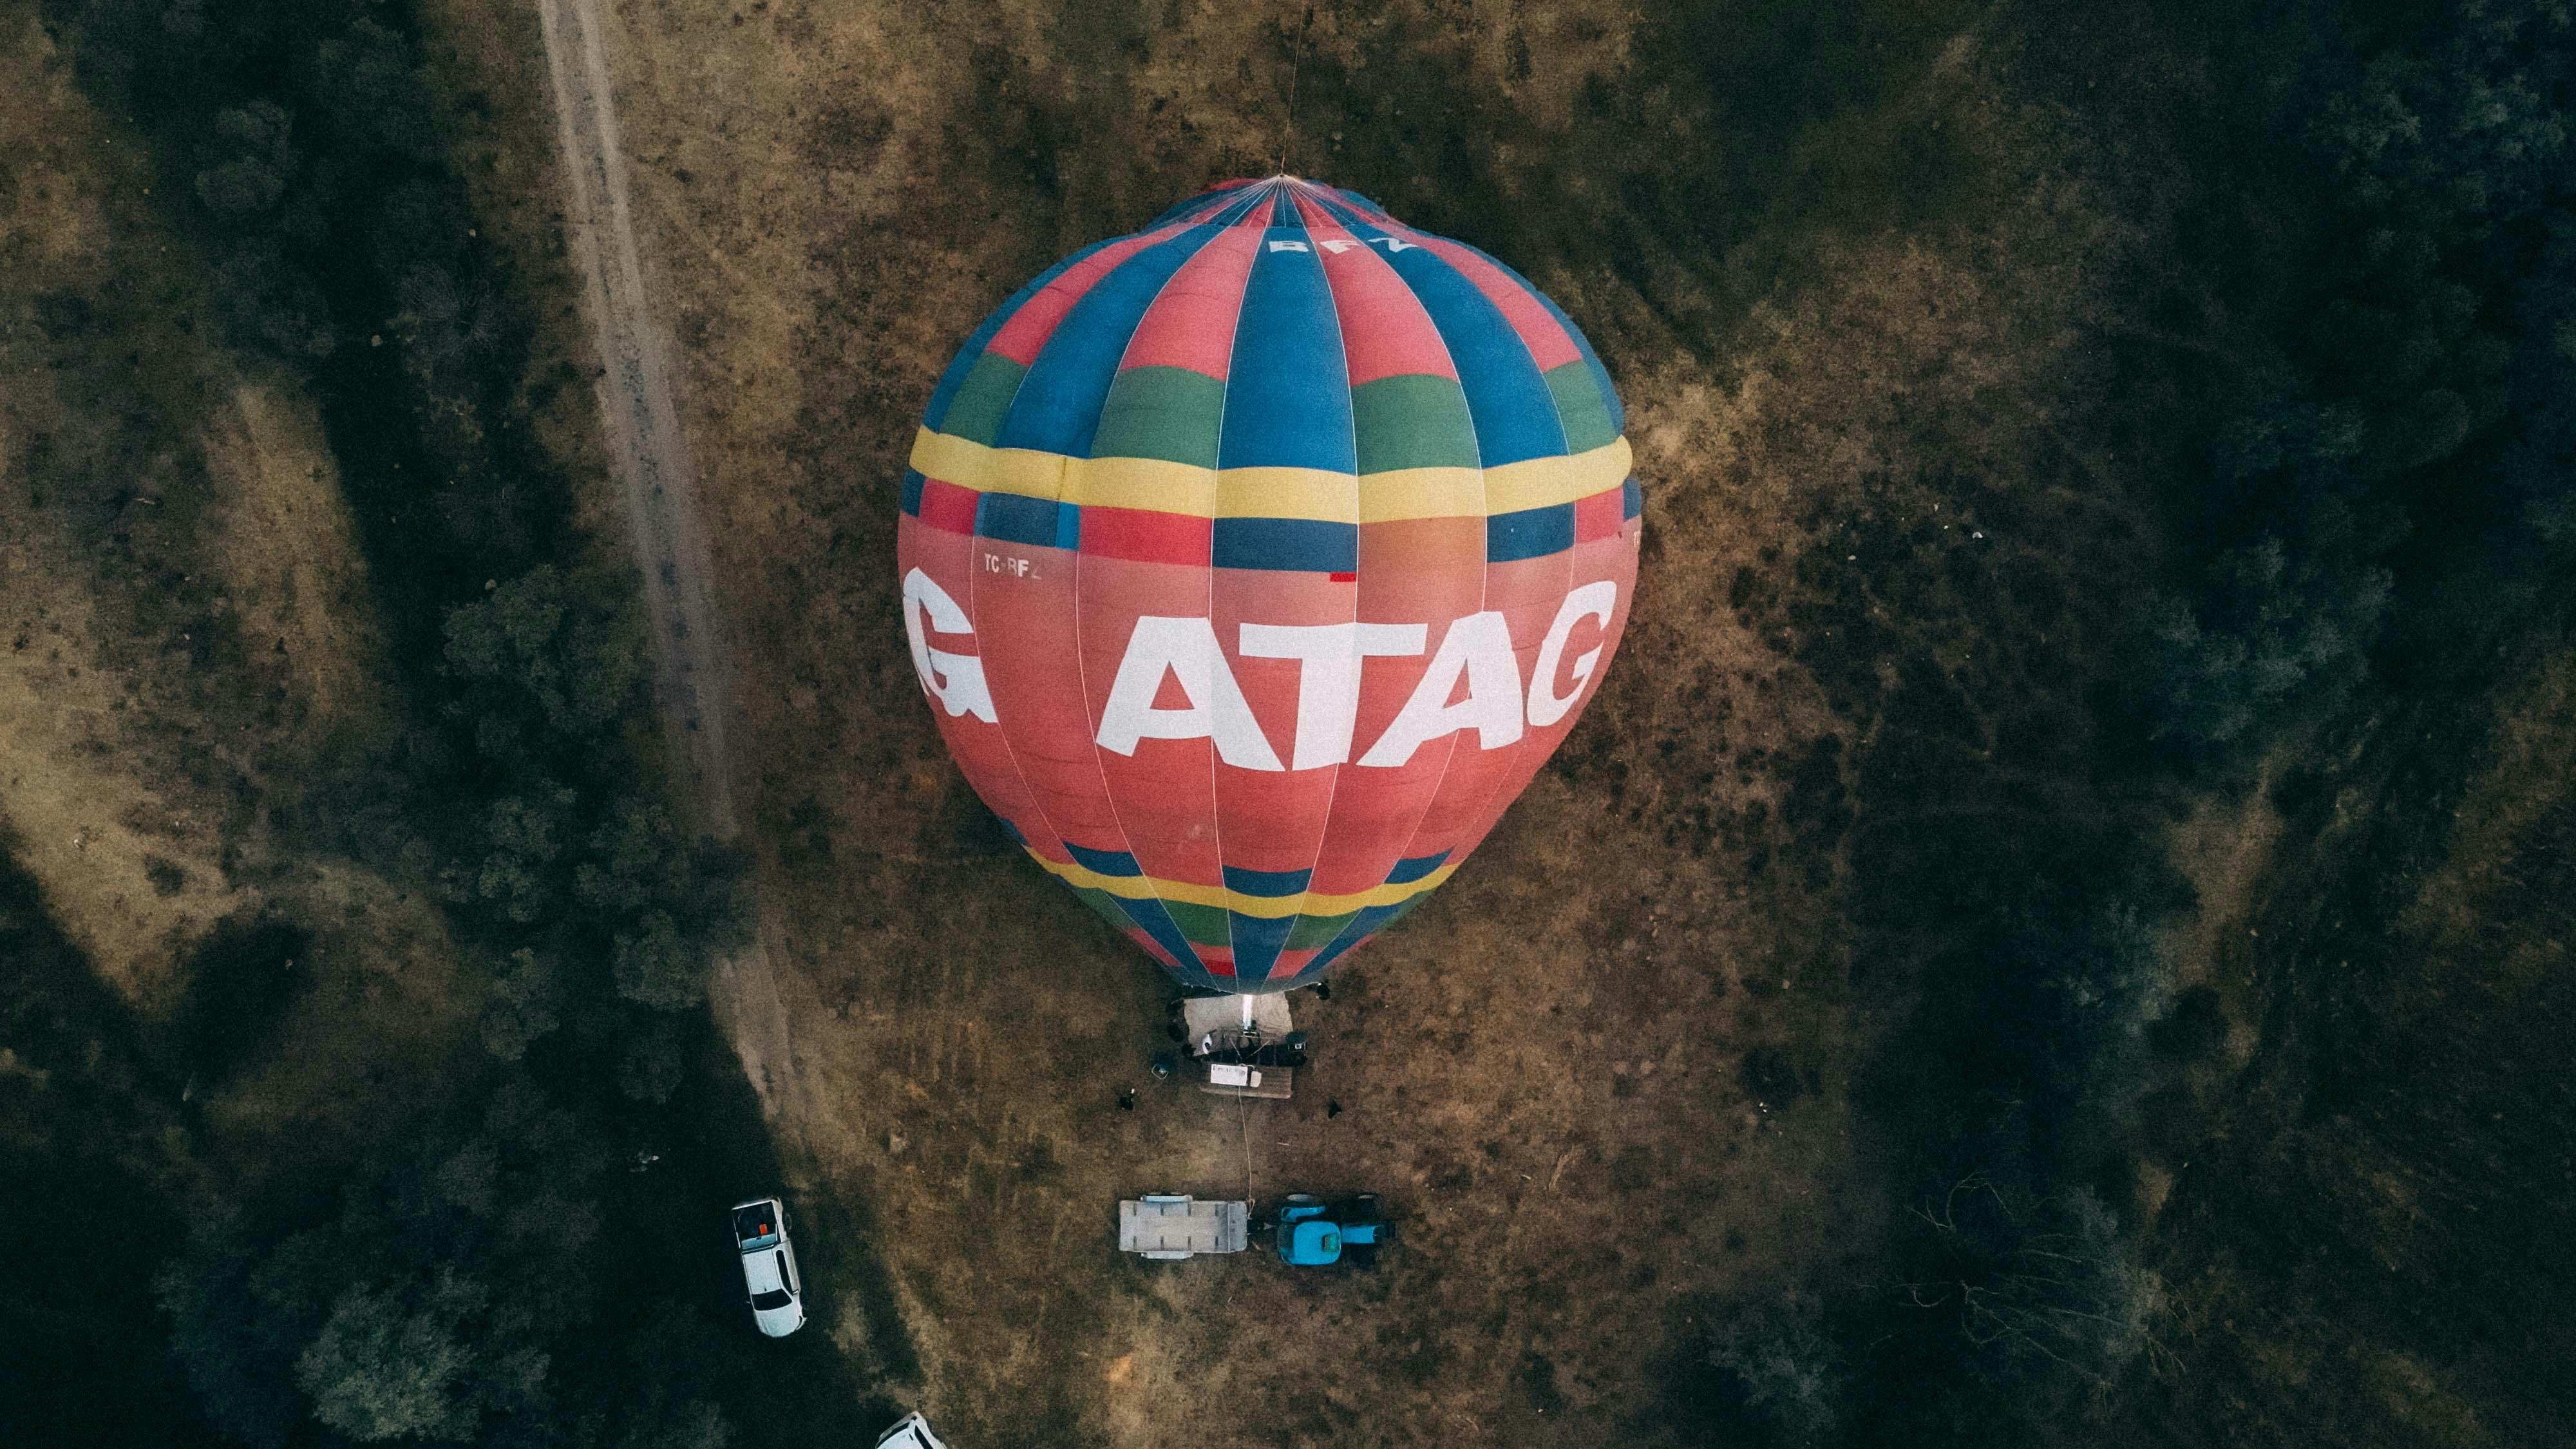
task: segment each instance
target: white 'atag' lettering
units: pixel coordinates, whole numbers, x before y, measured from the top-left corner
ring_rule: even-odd
[[[1283,763],[1255,715],[1207,617],[1146,615],[1137,619],[1109,690],[1094,743],[1131,758],[1145,740],[1209,739],[1224,764],[1255,771],[1305,770],[1352,762],[1362,671],[1368,657],[1421,656],[1429,646],[1430,626],[1418,623],[1242,624],[1237,638],[1241,657],[1297,661],[1299,672],[1290,757]],[[1385,730],[1355,760],[1360,768],[1402,768],[1427,744],[1472,729],[1479,750],[1501,749],[1568,716],[1594,683],[1606,640],[1565,662],[1575,629],[1589,619],[1605,631],[1615,614],[1618,585],[1602,579],[1569,592],[1544,636],[1525,688],[1504,614],[1487,609],[1449,624],[1424,673]],[[999,723],[979,658],[930,648],[923,619],[940,634],[973,634],[970,622],[952,598],[918,568],[904,580],[906,626],[917,674],[948,714]],[[1156,703],[1168,679],[1177,686],[1181,703],[1167,708]],[[1567,674],[1570,689],[1557,693],[1559,672]]]

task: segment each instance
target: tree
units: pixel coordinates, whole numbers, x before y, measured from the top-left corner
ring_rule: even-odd
[[[575,888],[582,902],[612,919],[630,919],[656,901],[669,902],[688,898],[693,886],[691,852],[668,812],[634,796],[622,800],[589,839],[591,857],[576,869]]]
[[[237,238],[214,248],[217,283],[212,290],[229,339],[238,344],[287,357],[324,358],[335,352],[339,340],[330,322],[328,305],[311,277],[285,260],[268,238]]]
[[[474,1217],[488,1217],[497,1206],[502,1165],[498,1149],[488,1141],[473,1140],[443,1159],[431,1173],[431,1186],[438,1199]]]
[[[2006,941],[1995,982],[1998,997],[1993,1014],[2005,1031],[2018,1034],[2031,1063],[2021,1089],[2063,1104],[2117,1114],[2143,1089],[2147,1030],[2173,1008],[2173,973],[2146,918],[2125,903],[2107,902],[2073,922],[2028,921]]]
[[[534,924],[556,907],[556,860],[561,853],[560,826],[578,800],[573,791],[563,787],[532,797],[510,795],[494,803],[486,818],[485,837],[489,851],[475,880],[474,892],[479,898],[497,903],[510,920],[521,925]]]
[[[295,1380],[312,1399],[315,1417],[334,1430],[366,1443],[405,1437],[460,1442],[471,1439],[481,1416],[467,1381],[476,1361],[465,1341],[464,1323],[482,1308],[489,1294],[483,1285],[444,1266],[432,1278],[405,1291],[352,1287],[340,1297],[317,1339],[296,1359]]]
[[[635,1324],[624,1349],[636,1381],[646,1387],[640,1401],[630,1408],[618,1449],[725,1449],[733,1430],[711,1401],[732,1377],[747,1367],[738,1338],[722,1333],[682,1302],[664,1300]]]
[[[685,934],[668,911],[648,913],[637,932],[617,934],[613,946],[615,980],[620,994],[641,1004],[663,1010],[686,1010],[703,1000],[704,956],[702,945]]]
[[[515,716],[529,707],[551,739],[536,743],[560,748],[587,744],[622,716],[645,677],[642,650],[622,609],[624,599],[603,575],[583,575],[576,585],[550,564],[541,564],[518,578],[492,585],[481,600],[450,609],[445,622],[447,666],[478,689],[485,712],[500,715],[515,729]],[[510,743],[506,732],[495,743]]]
[[[293,1353],[309,1328],[290,1304],[282,1315],[273,1295],[254,1290],[253,1270],[259,1265],[230,1210],[212,1215],[194,1231],[188,1252],[171,1261],[155,1278],[156,1300],[171,1322],[171,1349],[200,1407],[214,1427],[253,1449],[269,1449],[283,1443],[306,1413],[303,1400],[274,1366]]]
[[[290,142],[291,120],[284,108],[265,98],[216,113],[213,138],[206,149],[208,164],[196,174],[195,189],[200,200],[219,221],[247,228],[280,205],[299,160]]]
[[[335,124],[361,147],[381,150],[409,160],[431,163],[439,158],[435,105],[408,38],[371,18],[360,17],[341,34],[322,42],[315,50],[315,81]]]
[[[524,946],[512,952],[503,966],[491,976],[480,1026],[485,1047],[503,1061],[519,1061],[534,1041],[557,1028],[562,994],[558,971],[552,959]]]

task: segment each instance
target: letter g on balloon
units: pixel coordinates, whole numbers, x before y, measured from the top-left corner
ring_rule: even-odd
[[[1586,617],[1597,619],[1605,630],[1614,616],[1618,585],[1605,579],[1583,585],[1568,594],[1542,643],[1529,686],[1527,707],[1530,726],[1544,728],[1562,720],[1582,698],[1598,665],[1603,646],[1597,644],[1574,659],[1570,689],[1562,697],[1554,693],[1555,680],[1574,626]]]
[[[926,693],[937,699],[950,717],[970,715],[985,722],[999,724],[980,660],[977,656],[952,654],[929,646],[924,620],[927,613],[929,628],[943,634],[973,635],[972,621],[950,595],[918,567],[907,573],[903,589],[905,626],[915,670]]]

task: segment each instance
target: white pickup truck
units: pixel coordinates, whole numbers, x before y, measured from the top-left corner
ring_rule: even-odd
[[[945,1443],[933,1432],[921,1412],[912,1412],[882,1434],[877,1442],[877,1449],[947,1449]]]
[[[1242,1252],[1249,1242],[1249,1203],[1241,1201],[1202,1201],[1186,1195],[1161,1194],[1120,1202],[1119,1249],[1155,1261],[1179,1261],[1199,1255]]]
[[[805,1321],[801,1280],[796,1270],[783,1204],[776,1198],[759,1198],[735,1205],[730,1212],[732,1234],[741,1257],[746,1293],[758,1330],[769,1337],[784,1337],[796,1331]]]

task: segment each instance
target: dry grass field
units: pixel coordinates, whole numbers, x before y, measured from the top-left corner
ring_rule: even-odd
[[[355,864],[290,842],[277,827],[334,749],[374,737],[390,714],[381,630],[335,462],[300,378],[235,354],[212,338],[206,278],[150,193],[159,178],[139,134],[93,107],[29,5],[0,9],[0,307],[0,767],[0,837],[58,927],[148,1033],[179,1043],[164,1060],[206,1059],[207,1080],[177,1083],[226,1143],[222,1158],[260,1175],[282,1133],[364,1122],[390,1084],[468,1025],[440,912]],[[289,999],[255,988],[248,997],[284,1011],[259,1042],[224,1041],[230,981],[190,997],[227,964],[286,977]]]
[[[2563,647],[2511,658],[2490,701],[2442,701],[2309,757],[2303,781],[2252,800],[2219,873],[2240,888],[2197,917],[2208,935],[2175,1028],[2205,1034],[2211,1050],[2150,1107],[2149,1152],[2160,1212],[2153,1264],[2175,1294],[2170,1339],[2191,1355],[2191,1371],[2160,1384],[2153,1411],[2218,1427],[2221,1442],[2258,1445],[2317,1435],[2357,1445],[2551,1443],[2566,1393],[2522,1370],[2565,1354],[2568,1330],[2548,1306],[2568,1259],[2555,1227],[2569,1212],[2565,1076],[2528,1067],[2558,1058],[2575,1012],[2565,967],[2576,774],[2568,755],[2575,692]],[[2446,1284],[2428,1312],[2419,1283]]]
[[[1806,603],[1960,548],[2047,569],[2046,525],[2112,506],[2065,457],[2061,431],[2091,406],[2083,332],[2135,235],[2093,194],[2105,159],[2044,106],[2015,95],[1967,18],[1857,23],[1889,83],[1768,113],[1773,98],[1729,103],[1639,44],[1662,32],[1613,6],[1499,21],[1475,8],[837,6],[621,5],[610,48],[651,266],[659,267],[735,656],[766,941],[783,977],[798,1081],[783,1127],[808,1200],[858,1205],[894,1301],[846,1280],[827,1321],[864,1368],[906,1382],[958,1443],[1307,1443],[1683,1443],[1700,1417],[1702,1319],[1712,1305],[1862,1263],[1892,1206],[1869,1182],[1853,1074],[1904,1002],[1909,963],[1861,962],[1837,905],[1854,818],[1847,791],[1882,709],[1863,694],[1834,699],[1805,659],[1851,660]],[[1168,1088],[1114,1110],[1160,1040],[1160,977],[1009,850],[942,756],[906,667],[892,597],[893,490],[920,406],[955,341],[1028,273],[1219,178],[1284,166],[1364,189],[1416,223],[1463,233],[1527,270],[1588,328],[1623,387],[1648,489],[1646,573],[1625,653],[1591,718],[1468,870],[1305,1012],[1322,1050],[1295,1103],[1241,1105]],[[1266,1196],[1303,1187],[1382,1190],[1404,1215],[1405,1245],[1375,1277],[1296,1276],[1259,1261],[1144,1267],[1111,1252],[1112,1204],[1144,1189]],[[1661,147],[1711,163],[1693,235],[1656,236],[1675,209],[1629,209],[1613,183]],[[1913,476],[1924,454],[1983,463],[1983,487],[2032,537],[1984,536],[1973,494]],[[432,33],[480,37],[485,74],[507,74],[515,11],[437,4]],[[1935,606],[1898,626],[1974,688],[1973,631]],[[1889,213],[1812,200],[1820,171],[1876,186]],[[1905,180],[1921,153],[1954,167],[1938,188]],[[1848,554],[1851,569],[1812,588],[1805,567]],[[1901,234],[1891,222],[1926,207],[1947,215]],[[553,225],[521,199],[511,229]],[[1730,238],[1733,266],[1697,249]]]
[[[139,1251],[94,1287],[111,1312],[63,1326],[75,1263],[0,1276],[0,1367],[69,1352],[130,1367],[132,1433],[276,1421],[275,1443],[330,1440],[308,1415],[385,1364],[269,1385],[351,1302],[544,1261],[552,1239],[478,1258],[495,1193],[458,1189],[453,1243],[379,1263],[300,1261],[327,1230],[371,1252],[363,1198],[448,1193],[471,1138],[589,1244],[557,1338],[432,1307],[413,1322],[555,1357],[551,1405],[495,1392],[412,1422],[628,1443],[859,1441],[903,1403],[965,1446],[1640,1445],[1799,1441],[1710,1351],[1749,1310],[1822,1300],[1813,1366],[1841,1440],[2234,1444],[2555,1444],[2576,1400],[2526,1369],[2567,1358],[2564,1049],[2575,682],[2536,559],[2569,557],[2517,493],[2447,506],[2517,433],[2395,466],[2293,527],[2345,453],[2227,474],[2220,415],[2292,430],[2390,388],[2287,318],[2345,200],[2249,194],[2313,157],[2226,152],[2276,108],[2228,85],[2371,52],[2336,14],[2208,37],[2193,7],[2110,7],[2074,28],[2033,7],[1669,3],[615,0],[603,13],[642,246],[712,539],[747,866],[786,1030],[731,1059],[697,1013],[698,957],[631,968],[627,917],[671,910],[723,941],[725,858],[640,841],[675,799],[639,680],[624,544],[536,6],[513,0],[343,6],[319,41],[276,5],[257,44],[196,64],[185,3],[0,0],[0,1166],[36,1163],[59,1192],[135,1203]],[[1512,262],[1583,325],[1621,389],[1647,500],[1639,589],[1624,647],[1586,719],[1465,870],[1297,1009],[1317,1048],[1293,1102],[1237,1102],[1151,1082],[1168,984],[1003,837],[942,753],[903,646],[893,561],[898,482],[921,409],[956,344],[1028,276],[1220,179],[1286,170],[1338,183]],[[2108,1211],[2146,1335],[2058,1376],[1983,1351],[1964,1309],[1934,1321],[1908,1272],[1973,1261],[1916,1208],[1995,1164]],[[2143,637],[2160,599],[2224,613],[2211,549],[2288,536],[2291,613],[2396,587],[2386,634],[2269,707],[2240,754],[2141,718],[2222,673],[2231,634],[2178,663]],[[1149,1265],[1113,1251],[1117,1199],[1376,1190],[1401,1232],[1376,1271],[1296,1272],[1269,1257]],[[772,1185],[789,1193],[816,1326],[782,1346],[750,1337],[712,1214]],[[294,107],[300,156],[203,146],[201,121],[271,92]],[[460,617],[487,654],[560,570],[568,624],[483,674],[447,648]],[[273,213],[169,194],[248,156],[293,200]],[[203,92],[103,109],[122,46]],[[2462,317],[2385,323],[2429,357],[2502,355]],[[319,302],[226,289],[243,254],[297,270]],[[188,1231],[240,1209],[258,1239],[229,1258]],[[2486,61],[2446,53],[2424,73],[2482,97]],[[2380,285],[2366,269],[2318,285],[2320,312]],[[308,1296],[249,1307],[251,1263]],[[2576,311],[2533,281],[2512,303],[2545,322]],[[74,1383],[51,1403],[76,1441],[93,1427]],[[2123,928],[2151,944],[2088,977]],[[2488,546],[2534,572],[2489,585]],[[329,357],[274,330],[324,325]]]

